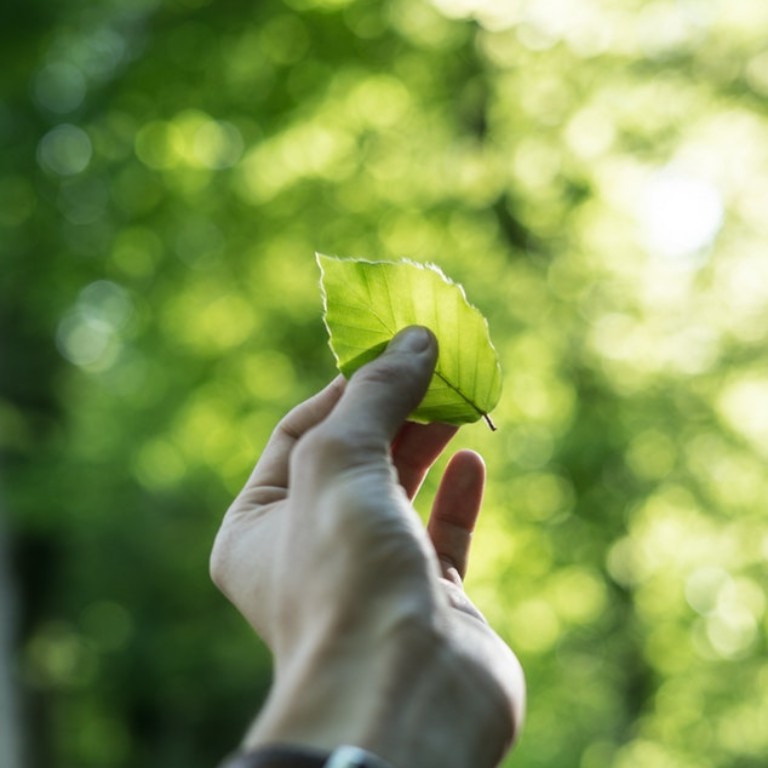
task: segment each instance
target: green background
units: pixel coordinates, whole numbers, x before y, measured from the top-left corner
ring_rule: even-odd
[[[0,575],[0,761],[4,768],[205,768],[232,748],[269,687],[270,658],[207,578],[207,557],[217,525],[280,415],[334,376],[322,321],[315,251],[371,259],[404,257],[438,263],[486,314],[506,373],[494,434],[481,423],[464,428],[454,444],[483,452],[491,477],[468,584],[471,596],[518,653],[527,672],[530,698],[526,731],[509,764],[525,768],[758,768],[768,760],[767,568],[768,428],[768,5],[763,0],[657,1],[476,0],[176,0],[17,2],[4,11],[0,35],[0,488],[2,565]],[[427,510],[432,482],[418,507]]]

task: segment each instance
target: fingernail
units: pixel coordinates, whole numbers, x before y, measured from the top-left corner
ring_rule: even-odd
[[[432,339],[432,334],[425,328],[417,326],[412,326],[401,331],[394,337],[390,343],[389,348],[396,351],[415,353],[420,353],[426,351],[430,347]]]

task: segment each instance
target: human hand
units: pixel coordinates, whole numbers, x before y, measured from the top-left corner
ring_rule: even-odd
[[[479,512],[484,480],[483,460],[471,451],[459,452],[448,465],[437,494],[426,532],[411,504],[426,473],[457,429],[446,425],[417,425],[404,421],[425,394],[437,354],[435,339],[421,328],[399,333],[385,354],[359,371],[347,385],[340,379],[292,411],[276,429],[245,488],[227,513],[215,544],[211,563],[214,580],[271,648],[275,656],[276,676],[272,694],[246,741],[247,746],[281,742],[331,749],[343,742],[368,748],[396,766],[495,766],[514,738],[522,719],[524,683],[517,660],[466,597],[462,588],[471,534]]]

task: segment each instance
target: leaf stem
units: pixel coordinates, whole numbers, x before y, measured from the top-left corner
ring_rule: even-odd
[[[487,413],[484,413],[483,416],[484,419],[492,431],[497,431],[497,428],[490,417]]]

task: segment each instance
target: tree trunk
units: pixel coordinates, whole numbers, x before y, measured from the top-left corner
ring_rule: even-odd
[[[10,561],[10,549],[4,507],[0,496],[0,765],[4,768],[22,768],[22,749],[21,726],[16,660],[17,653],[16,644],[17,635],[16,592]]]

